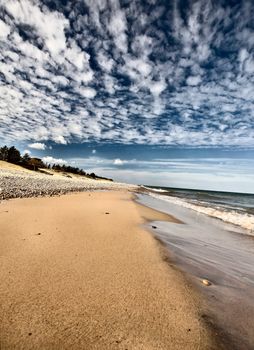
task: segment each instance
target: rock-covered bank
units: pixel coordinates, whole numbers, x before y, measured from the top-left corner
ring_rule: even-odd
[[[31,171],[31,172],[21,170],[5,169],[1,168],[0,171],[0,200],[14,198],[45,196],[50,196],[72,192],[95,190],[107,190],[130,189],[130,190],[137,189],[138,186],[101,180],[94,180],[83,177],[66,177],[57,174],[53,175],[48,175]]]

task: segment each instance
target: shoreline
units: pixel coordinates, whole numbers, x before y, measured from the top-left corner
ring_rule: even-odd
[[[159,221],[147,224],[147,228],[155,237],[171,254],[171,260],[193,287],[202,297],[205,314],[204,320],[219,340],[219,348],[249,350],[253,348],[254,335],[252,323],[252,317],[254,310],[253,300],[254,284],[253,266],[254,262],[253,253],[254,243],[252,237],[231,230],[214,219],[204,216],[200,216],[194,211],[150,197],[145,195],[138,195],[137,202],[164,213],[169,213],[181,220],[185,221],[185,226]],[[207,287],[202,284],[202,279],[207,279],[211,282],[211,286]],[[151,227],[156,224],[156,231]]]
[[[202,321],[206,326],[211,336],[214,340],[215,349],[225,350],[230,348],[231,350],[235,350],[239,349],[237,348],[232,340],[227,333],[226,330],[219,326],[215,316],[213,316],[209,310],[206,305],[207,297],[202,289],[200,284],[197,283],[190,274],[181,267],[178,262],[175,258],[170,250],[170,248],[163,239],[160,238],[156,233],[155,228],[157,229],[156,225],[158,221],[145,216],[143,216],[145,220],[144,227],[152,236],[157,243],[159,247],[161,258],[168,266],[171,270],[172,269],[182,276],[186,284],[193,292],[197,293],[197,298],[199,299],[200,309],[202,311],[200,314]],[[155,209],[149,206],[144,203],[139,203],[137,194],[136,192],[133,199],[136,203],[138,205],[149,210],[153,210],[166,215],[170,220],[162,220],[162,222],[168,222],[180,224],[185,224],[184,222],[178,219],[174,216],[165,212]],[[149,193],[145,193],[143,194],[149,195]]]
[[[163,261],[162,249],[150,233],[140,226],[145,225],[145,220],[164,220],[169,218],[163,214],[150,209],[143,209],[132,201],[133,194],[127,191],[111,192],[88,192],[48,198],[18,199],[2,202],[5,212],[0,215],[1,226],[4,230],[2,249],[3,261],[1,276],[4,282],[2,298],[4,302],[1,311],[3,323],[1,333],[2,349],[19,348],[29,349],[50,348],[68,348],[72,343],[72,349],[90,349],[187,349],[195,349],[201,345],[203,349],[218,349],[208,328],[200,317],[200,298],[180,273]]]

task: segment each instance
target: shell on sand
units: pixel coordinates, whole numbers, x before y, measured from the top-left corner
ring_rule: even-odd
[[[205,279],[203,279],[202,282],[204,285],[209,286],[211,285],[211,282],[209,280]]]

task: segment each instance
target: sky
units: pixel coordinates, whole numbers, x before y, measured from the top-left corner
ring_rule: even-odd
[[[0,144],[14,145],[24,152],[28,151],[50,163],[67,163],[122,181],[163,186],[247,192],[254,193],[254,1],[164,0],[121,0],[0,0]]]

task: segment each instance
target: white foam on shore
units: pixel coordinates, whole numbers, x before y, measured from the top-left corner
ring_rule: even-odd
[[[150,188],[143,185],[141,187],[146,189],[150,191],[153,190],[151,191],[158,192],[169,192],[166,190],[164,190],[160,188]]]
[[[236,211],[232,210],[222,210],[224,209],[219,207],[215,208],[194,204],[180,198],[171,196],[164,196],[150,192],[149,195],[155,198],[160,199],[164,201],[179,205],[180,206],[194,210],[197,212],[216,218],[228,223],[239,226],[249,231],[249,234],[254,234],[254,215],[246,213],[240,213]]]

